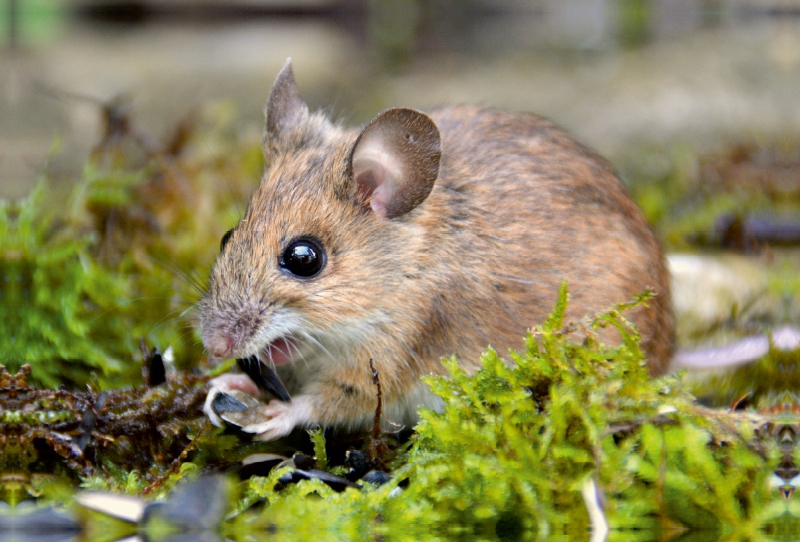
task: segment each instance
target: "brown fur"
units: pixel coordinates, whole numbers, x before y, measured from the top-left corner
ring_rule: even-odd
[[[437,405],[418,378],[425,373],[443,373],[441,358],[455,354],[464,368],[474,370],[488,344],[502,355],[510,348],[520,349],[526,330],[542,322],[553,308],[561,280],[568,280],[571,297],[567,319],[580,319],[651,288],[659,295],[631,316],[641,333],[653,375],[664,371],[672,352],[672,324],[667,273],[659,243],[607,162],[547,121],[531,114],[514,114],[478,107],[452,107],[429,112],[441,132],[442,155],[439,175],[428,198],[410,212],[394,218],[380,217],[344,194],[355,194],[347,162],[359,132],[332,125],[323,115],[304,112],[303,120],[267,145],[268,168],[246,212],[214,266],[209,293],[199,306],[206,346],[234,342],[228,354],[240,358],[256,354],[290,313],[308,337],[296,337],[302,357],[279,369],[294,397],[307,410],[289,425],[365,426],[375,409],[375,391],[367,361],[372,358],[381,376],[388,418],[400,423],[412,423],[418,404]],[[300,236],[317,238],[327,250],[327,262],[319,276],[298,280],[276,265],[285,244]],[[619,340],[610,331],[603,339]]]

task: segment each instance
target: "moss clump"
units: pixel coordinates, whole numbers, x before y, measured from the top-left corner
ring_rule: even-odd
[[[21,202],[0,201],[0,324],[6,332],[0,334],[0,363],[15,373],[25,362],[33,366],[31,382],[49,387],[65,386],[77,388],[89,383],[99,389],[135,382],[139,379],[138,349],[140,337],[155,345],[172,346],[179,367],[196,366],[203,353],[191,322],[191,306],[201,295],[207,269],[216,254],[222,232],[237,219],[239,205],[256,183],[263,165],[258,138],[244,138],[235,134],[230,107],[215,105],[200,113],[191,130],[179,126],[180,141],[155,154],[128,153],[110,143],[84,167],[83,177],[67,196],[48,185],[45,175],[29,196]]]
[[[567,296],[564,288],[554,314],[528,338],[526,352],[512,354],[515,364],[511,367],[490,350],[483,356],[481,371],[468,376],[453,359],[446,362],[451,378],[430,377],[426,380],[445,402],[444,412],[423,411],[411,449],[386,486],[337,493],[315,480],[276,490],[279,473],[248,481],[240,510],[263,498],[267,504],[261,512],[241,515],[236,526],[282,528],[297,536],[315,536],[323,530],[341,539],[361,538],[365,533],[414,536],[415,529],[445,537],[455,535],[511,535],[534,538],[539,534],[583,534],[590,523],[581,491],[591,478],[605,495],[606,515],[612,528],[655,532],[681,527],[759,537],[785,503],[766,483],[776,462],[776,442],[755,432],[765,421],[698,408],[677,377],[649,379],[636,336],[616,308],[597,317],[587,328],[615,324],[625,339],[620,347],[610,348],[591,340],[579,345],[571,342],[562,322]]]
[[[109,272],[92,257],[91,250],[97,239],[93,232],[79,232],[64,226],[53,213],[47,211],[43,201],[49,194],[42,182],[18,205],[0,201],[0,324],[4,330],[0,335],[0,359],[14,371],[27,361],[36,366],[36,379],[49,387],[85,381],[94,370],[107,379],[123,371],[122,359],[129,355],[135,342],[130,319],[116,315],[117,307],[129,304],[129,279],[122,275]]]

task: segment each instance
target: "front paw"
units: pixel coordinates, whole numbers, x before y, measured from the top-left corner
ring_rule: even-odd
[[[296,427],[308,426],[313,424],[311,413],[311,405],[307,398],[301,396],[294,398],[290,403],[272,399],[269,404],[256,407],[260,421],[242,427],[243,431],[257,434],[256,439],[265,441],[274,440],[286,436]]]

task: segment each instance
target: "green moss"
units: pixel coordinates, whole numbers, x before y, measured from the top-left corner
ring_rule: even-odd
[[[40,182],[30,195],[19,204],[0,203],[0,296],[0,323],[5,331],[0,336],[0,354],[3,364],[16,371],[23,362],[34,365],[37,380],[48,386],[88,381],[93,371],[107,380],[123,372],[123,359],[130,356],[136,336],[131,334],[131,321],[118,311],[118,307],[129,304],[129,278],[119,274],[110,273],[92,257],[91,250],[98,240],[94,232],[82,232],[61,226],[52,212],[46,210],[41,201],[50,195],[44,182]]]
[[[324,529],[326,538],[349,539],[378,534],[415,536],[417,528],[432,536],[485,535],[513,532],[532,539],[537,533],[581,534],[589,525],[581,490],[590,477],[605,491],[607,519],[615,529],[664,530],[676,525],[757,537],[770,507],[780,503],[779,495],[767,487],[770,459],[753,448],[753,429],[743,422],[732,432],[729,421],[704,416],[676,377],[649,379],[634,331],[628,327],[616,308],[595,318],[593,325],[617,325],[626,339],[621,347],[611,349],[591,340],[581,345],[571,343],[562,323],[566,289],[553,316],[528,338],[526,351],[512,356],[516,364],[510,367],[491,350],[484,355],[480,372],[468,376],[453,359],[446,362],[450,378],[430,377],[426,380],[445,403],[444,412],[422,411],[413,446],[387,486],[337,493],[315,480],[276,491],[277,474],[248,481],[239,511],[264,498],[267,504],[261,512],[241,515],[233,525],[269,527],[301,537],[317,536]]]
[[[263,165],[257,140],[245,140],[233,134],[231,108],[216,104],[202,113],[198,128],[184,145],[185,156],[153,156],[143,162],[120,152],[88,161],[81,178],[67,198],[42,179],[28,197],[19,203],[0,201],[0,323],[7,332],[0,334],[0,362],[15,373],[24,362],[33,365],[32,381],[51,388],[60,385],[77,388],[89,383],[101,389],[139,381],[139,341],[173,348],[179,367],[196,366],[203,353],[192,323],[191,307],[202,293],[209,266],[218,251],[220,235],[238,219],[241,203],[255,184]]]

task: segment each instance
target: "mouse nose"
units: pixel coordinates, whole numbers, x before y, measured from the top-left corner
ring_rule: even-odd
[[[231,336],[222,334],[214,334],[203,338],[204,345],[209,352],[215,357],[221,359],[226,359],[231,357],[233,353],[235,342]]]

